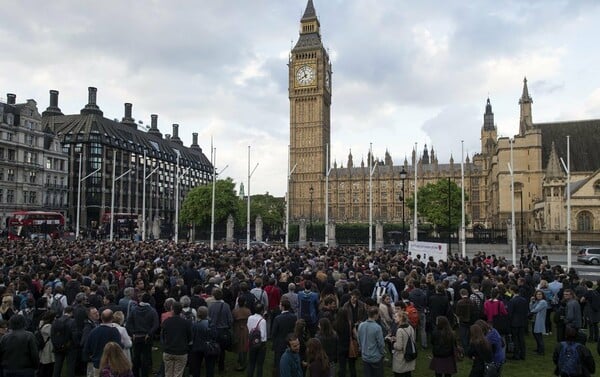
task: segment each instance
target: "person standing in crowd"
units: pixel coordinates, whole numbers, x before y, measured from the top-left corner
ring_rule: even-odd
[[[250,310],[246,306],[246,297],[240,296],[237,300],[237,307],[232,311],[233,323],[233,353],[237,355],[237,362],[236,371],[244,371],[247,365],[248,351],[248,326],[247,328],[248,319],[252,314]]]
[[[422,348],[425,349],[427,348],[427,335],[426,330],[428,299],[424,289],[419,282],[415,282],[414,287],[409,294],[409,298],[410,302],[414,305],[417,310],[419,315],[418,332]]]
[[[338,345],[339,339],[337,335],[332,326],[331,321],[327,318],[321,318],[319,321],[316,337],[321,343],[322,346],[328,357],[330,369],[329,376],[334,377],[335,375],[336,366],[338,361]]]
[[[563,295],[563,299],[565,302],[565,311],[564,322],[565,326],[571,326],[578,330],[582,328],[582,318],[580,305],[578,301],[574,291],[571,289],[565,289]]]
[[[182,304],[176,301],[172,307],[174,314],[171,318],[167,319],[162,325],[161,338],[161,344],[163,352],[163,360],[165,373],[165,377],[182,377],[185,369],[188,358],[188,351],[189,345],[192,341],[192,322],[186,319],[181,316],[182,310]]]
[[[267,294],[268,302],[268,308],[266,316],[268,323],[268,332],[270,337],[271,335],[273,320],[279,315],[280,311],[280,303],[282,294],[281,289],[277,286],[275,278],[270,278],[268,284],[264,289]]]
[[[392,330],[394,310],[391,304],[392,303],[391,298],[388,294],[384,294],[381,299],[381,301],[378,306],[379,312],[380,323],[384,332],[386,336],[391,333]]]
[[[256,377],[262,377],[263,373],[263,367],[266,356],[267,328],[267,324],[263,314],[265,309],[262,303],[258,302],[255,306],[255,312],[248,318],[246,331],[248,335],[255,330],[260,331],[260,344],[256,346],[250,347],[248,355],[248,364],[247,377],[253,377],[256,369]]]
[[[558,342],[553,353],[553,362],[555,366],[555,375],[562,377],[589,377],[595,373],[595,361],[590,351],[585,345],[577,343],[576,340],[578,329],[568,324],[565,329],[565,341]]]
[[[9,322],[9,327],[10,331],[0,339],[0,364],[2,368],[3,377],[34,377],[39,363],[39,356],[35,338],[33,334],[25,330],[26,323],[25,318],[21,315],[17,314],[12,316]]]
[[[105,345],[100,362],[100,377],[133,377],[132,366],[130,361],[125,354],[119,344],[113,342],[109,342]]]
[[[385,345],[383,333],[381,326],[377,322],[379,315],[379,309],[376,307],[370,307],[368,310],[368,317],[367,321],[361,323],[358,328],[358,337],[363,365],[363,374],[367,377],[383,377],[383,361],[385,353]]]
[[[39,377],[52,377],[54,367],[55,359],[53,351],[52,343],[50,340],[52,323],[55,319],[56,315],[53,311],[47,311],[41,319],[39,326],[39,330],[42,336],[43,344],[39,352],[40,363],[37,375]]]
[[[399,300],[399,296],[395,286],[390,280],[390,275],[386,272],[381,273],[381,278],[376,284],[371,297],[377,299],[378,286],[383,288],[383,294],[389,295],[392,304]]]
[[[208,310],[206,306],[202,306],[197,309],[198,322],[197,320],[192,326],[192,333],[193,339],[191,347],[190,362],[190,372],[193,377],[200,377],[202,366],[202,361],[206,360],[206,377],[214,377],[215,364],[218,356],[214,355],[208,353],[207,346],[207,342],[218,343],[217,331],[215,327],[211,325],[208,319]]]
[[[465,351],[467,351],[469,346],[469,330],[471,325],[474,321],[474,317],[476,312],[473,301],[469,299],[469,294],[467,290],[463,288],[459,292],[461,298],[457,302],[455,306],[455,312],[458,319],[459,333],[459,338],[462,346]]]
[[[89,335],[94,328],[98,326],[98,322],[100,317],[98,310],[94,307],[91,306],[86,308],[87,317],[84,322],[80,343],[80,345],[83,349],[88,339]],[[86,354],[84,354],[82,350],[82,357],[83,361],[88,360],[86,369],[86,373],[87,377],[94,377],[94,367],[89,359]],[[101,348],[100,351],[101,352],[103,348]]]
[[[469,348],[466,355],[471,358],[473,362],[469,377],[485,377],[485,363],[492,363],[492,347],[484,335],[481,327],[475,324],[471,326],[469,333],[470,337]]]
[[[228,348],[231,347],[233,341],[231,333],[231,327],[233,323],[233,317],[229,305],[223,301],[223,291],[219,288],[213,288],[212,293],[215,300],[208,306],[208,315],[217,330],[220,348],[220,354],[218,358],[218,368],[219,372],[225,372],[225,353]]]
[[[449,377],[457,372],[457,367],[455,355],[455,349],[457,346],[457,341],[453,331],[448,320],[445,316],[438,316],[436,319],[436,326],[432,334],[432,357],[429,368],[434,371],[436,377]]]
[[[495,364],[498,372],[498,377],[500,377],[502,367],[506,360],[504,342],[501,336],[496,329],[491,326],[490,324],[483,320],[478,320],[474,323],[481,328],[485,337],[491,346],[492,348],[492,360]]]
[[[126,327],[128,331],[132,336],[132,356],[133,372],[135,377],[148,377],[152,364],[152,346],[153,338],[159,328],[158,315],[156,311],[150,304],[151,297],[149,293],[143,293],[139,304],[132,307],[127,320]]]
[[[297,336],[291,333],[286,337],[287,348],[281,358],[279,368],[279,377],[303,377],[304,374],[299,353],[300,347],[300,342],[297,337]]]
[[[337,312],[336,320],[334,324],[334,328],[339,338],[338,354],[339,368],[339,377],[346,377],[346,367],[348,366],[350,377],[356,377],[356,365],[357,355],[350,355],[350,344],[353,340],[356,341],[356,327],[352,321],[351,313],[349,309],[350,305],[345,305]],[[347,304],[351,303],[351,299]]]
[[[280,301],[281,313],[273,322],[272,337],[272,344],[274,356],[273,361],[273,377],[277,377],[279,374],[279,363],[282,356],[288,346],[286,339],[288,334],[293,333],[297,317],[292,311],[291,302],[285,297]]]
[[[119,332],[121,336],[121,343],[123,346],[123,351],[129,360],[131,360],[131,354],[132,340],[123,324],[124,322],[124,316],[123,312],[119,310],[119,311],[113,313],[113,325]],[[116,306],[119,308],[121,307]]]
[[[316,333],[316,328],[318,319],[319,301],[319,294],[312,291],[312,283],[309,279],[304,282],[304,291],[298,293],[299,310],[298,311],[298,318],[303,319],[306,323],[306,325],[311,337]]]
[[[281,299],[287,299],[290,303],[290,311],[294,314],[298,312],[298,295],[296,292],[296,286],[293,282],[288,284],[288,292],[283,294]]]
[[[108,342],[114,342],[118,344],[122,347],[121,340],[121,336],[118,330],[113,327],[113,312],[109,309],[105,309],[102,313],[101,318],[102,324],[93,328],[88,335],[82,350],[82,356],[84,360],[91,362],[92,366],[91,375],[87,377],[98,377],[100,372],[100,360],[105,347]]]
[[[78,348],[75,346],[78,339],[77,333],[77,326],[73,314],[73,306],[67,306],[63,311],[63,315],[55,319],[51,327],[51,341],[54,353],[55,361],[53,373],[53,377],[60,377],[62,374],[63,364],[66,364],[66,377],[74,377],[77,361]]]
[[[527,301],[524,297],[519,294],[519,288],[515,285],[511,285],[510,290],[513,296],[508,303],[508,307],[507,309],[510,322],[511,332],[514,344],[513,360],[525,360],[526,355],[525,342],[525,328],[528,323],[528,317],[529,309]]]
[[[322,346],[321,342],[316,338],[311,338],[307,343],[307,348],[308,376],[311,377],[331,377],[330,372],[329,359],[325,351]]]
[[[593,282],[588,280],[585,283],[586,290],[580,300],[581,303],[584,304],[583,315],[588,326],[589,341],[596,342],[599,340],[599,331],[598,324],[600,321],[600,293],[593,288]]]
[[[408,316],[405,312],[397,311],[394,316],[394,319],[397,325],[397,330],[395,336],[390,336],[389,338],[392,342],[394,353],[393,351],[392,369],[395,377],[411,377],[416,367],[416,360],[408,361],[404,358],[407,341],[411,339],[414,343],[416,334],[412,327],[408,322]]]
[[[545,354],[545,350],[543,336],[546,330],[546,318],[548,305],[544,294],[542,290],[537,290],[534,295],[531,299],[529,306],[529,311],[534,315],[533,334],[537,346],[534,352],[542,356]]]

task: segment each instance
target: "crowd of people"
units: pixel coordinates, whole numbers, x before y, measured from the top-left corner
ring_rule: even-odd
[[[470,377],[499,377],[508,358],[516,362],[546,355],[545,339],[553,335],[558,340],[552,356],[557,376],[591,376],[595,371],[594,359],[586,343],[599,341],[600,295],[597,284],[579,279],[575,270],[567,271],[539,256],[524,259],[518,267],[501,257],[479,253],[469,258],[448,255],[447,262],[359,247],[286,249],[276,246],[248,250],[219,244],[213,252],[204,244],[191,243],[118,241],[114,242],[53,240],[34,242],[25,240],[0,242],[0,365],[3,377],[75,377],[144,377],[213,376],[217,373],[238,371],[250,377],[267,375],[285,377],[356,377],[359,369],[363,376],[382,377],[387,369],[396,377],[411,377],[419,360],[426,359],[431,375],[447,377],[456,374],[459,368],[470,368]],[[535,340],[535,350],[526,350],[525,337],[530,332]]]

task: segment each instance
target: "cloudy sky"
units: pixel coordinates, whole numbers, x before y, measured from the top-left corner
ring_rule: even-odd
[[[250,144],[252,165],[259,164],[251,180],[252,193],[285,194],[289,137],[289,102],[287,96],[287,59],[292,45],[298,38],[299,25],[307,0],[174,0],[32,1],[2,1],[3,20],[0,24],[0,98],[15,92],[18,103],[32,97],[43,111],[48,105],[48,90],[60,90],[59,105],[65,114],[76,113],[87,103],[87,86],[98,87],[98,103],[107,118],[123,118],[123,102],[133,102],[133,117],[149,125],[150,114],[157,113],[162,134],[171,133],[171,124],[180,123],[180,136],[189,146],[192,132],[199,132],[202,150],[209,156],[211,136],[217,151],[217,168],[238,182],[247,182],[247,149]],[[325,46],[329,49],[333,64],[332,135],[332,158],[345,165],[350,148],[356,165],[366,155],[371,141],[375,156],[382,158],[387,148],[397,164],[401,164],[417,142],[419,151],[426,145],[433,146],[441,162],[447,162],[451,154],[459,162],[462,139],[469,155],[477,154],[486,98],[490,96],[500,136],[509,136],[518,132],[519,103],[523,77],[527,76],[533,102],[533,122],[600,118],[600,52],[598,48],[600,1],[411,1],[389,0],[314,0]]]

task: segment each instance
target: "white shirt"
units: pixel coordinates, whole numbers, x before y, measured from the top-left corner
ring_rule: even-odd
[[[266,320],[259,314],[253,314],[248,318],[247,322],[248,332],[250,333],[257,325],[258,324],[260,332],[261,332],[261,341],[266,343],[267,339],[267,327]],[[259,323],[260,320],[260,325]]]

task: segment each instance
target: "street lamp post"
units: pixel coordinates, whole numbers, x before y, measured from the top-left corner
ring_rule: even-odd
[[[313,198],[314,188],[310,185],[309,192],[310,195],[309,202],[309,241],[313,240],[312,239],[313,233],[313,228],[312,230],[313,224]]]
[[[448,179],[448,253],[451,254],[451,203],[451,192],[450,194],[451,186],[451,180],[449,176]]]
[[[401,190],[402,188],[402,193],[400,197],[399,198],[402,203],[402,236],[401,240],[402,244],[402,250],[404,253],[405,249],[405,195],[405,181],[407,177],[407,173],[403,167],[400,173],[400,179],[402,183]]]
[[[109,239],[112,243],[114,232],[114,211],[115,191],[115,183],[123,177],[133,171],[130,169],[126,171],[126,172],[115,178],[116,172],[116,150],[113,150],[113,176],[112,183],[111,200],[110,223],[110,237]]]
[[[88,178],[101,170],[101,168],[96,169],[96,170],[82,178],[81,179],[82,169],[82,165],[83,153],[80,153],[79,168],[79,174],[77,198],[77,205],[76,212],[77,210],[76,223],[76,233],[75,238],[79,240],[80,226],[80,222],[81,202],[81,186],[82,182]]]

